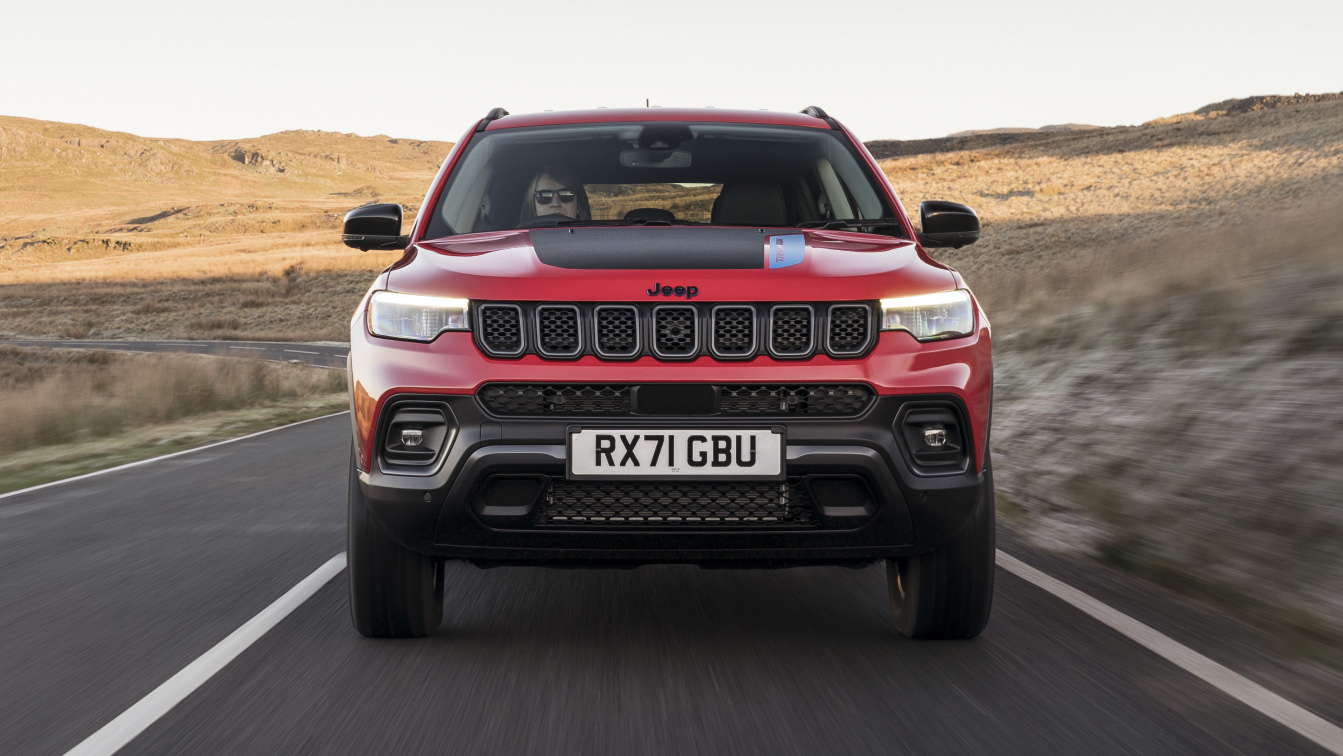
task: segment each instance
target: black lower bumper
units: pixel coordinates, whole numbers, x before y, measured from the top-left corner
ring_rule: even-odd
[[[933,475],[916,472],[894,424],[911,407],[939,401],[966,415],[953,397],[880,397],[861,417],[840,419],[603,418],[502,418],[485,413],[472,396],[433,397],[449,408],[458,430],[441,463],[419,474],[387,471],[375,458],[370,473],[359,476],[369,506],[395,540],[418,552],[484,564],[625,565],[674,562],[721,566],[784,566],[802,564],[855,564],[927,550],[947,541],[962,527],[978,501],[985,481],[972,457],[963,469]],[[609,504],[613,501],[649,502],[647,494],[614,484],[576,484],[565,480],[566,432],[571,425],[638,428],[691,425],[707,427],[786,427],[786,482],[739,487],[744,506],[702,505],[693,497],[707,495],[708,484],[658,488],[657,496],[681,496],[688,508]],[[588,494],[606,506],[574,506]],[[726,484],[711,493],[717,498],[735,484]]]

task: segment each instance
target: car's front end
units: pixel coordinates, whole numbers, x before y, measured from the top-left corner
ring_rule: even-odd
[[[489,133],[509,130],[502,118],[458,145],[426,202],[402,260],[380,276],[351,321],[352,478],[352,563],[358,561],[354,532],[374,532],[423,560],[462,559],[478,564],[613,565],[678,562],[715,566],[861,565],[889,559],[901,604],[919,556],[947,549],[993,507],[987,447],[992,387],[990,331],[984,314],[958,274],[926,257],[888,184],[875,178],[871,158],[828,117],[755,117],[764,124],[746,124],[703,111],[610,123],[611,114],[519,122],[510,142]],[[915,606],[907,633],[973,636],[987,619],[987,604],[962,630],[921,632]],[[585,179],[577,199],[567,186],[556,155],[565,157]],[[572,215],[526,213],[531,194],[555,208],[578,204]],[[523,186],[523,218],[500,209]],[[510,184],[500,154],[526,166]],[[423,633],[379,629],[363,618],[367,635]],[[357,602],[391,606],[372,590]],[[798,182],[781,165],[796,154]]]

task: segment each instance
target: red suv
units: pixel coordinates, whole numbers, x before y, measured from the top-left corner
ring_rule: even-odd
[[[359,249],[405,249],[405,255],[376,279],[352,319],[349,367],[354,439],[350,466],[348,548],[351,615],[359,633],[379,637],[425,636],[441,623],[445,559],[495,565],[612,566],[685,562],[713,567],[861,566],[885,559],[896,628],[919,638],[970,638],[981,632],[989,618],[994,578],[994,498],[988,447],[992,386],[990,325],[959,273],[929,258],[924,247],[969,245],[979,236],[979,220],[970,208],[950,202],[923,202],[919,234],[868,151],[847,129],[816,107],[796,114],[749,111],[646,109],[512,115],[496,108],[459,140],[436,177],[408,236],[401,235],[402,209],[394,203],[361,207],[345,216],[344,242]]]

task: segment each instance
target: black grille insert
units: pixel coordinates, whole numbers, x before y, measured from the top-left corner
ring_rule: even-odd
[[[552,414],[575,415],[626,415],[632,412],[631,393],[627,385],[581,385],[489,384],[479,389],[478,398],[490,412],[500,415],[541,415]]]
[[[595,308],[596,328],[596,350],[599,356],[610,358],[625,358],[637,356],[640,351],[640,343],[638,321],[638,309],[631,305],[600,305]]]
[[[744,358],[753,355],[755,351],[756,313],[754,307],[747,305],[722,305],[714,308],[712,312],[712,336],[711,347],[715,356],[726,358]]]
[[[718,386],[720,416],[774,416],[837,417],[859,415],[874,401],[875,392],[866,384],[749,384]],[[520,416],[551,415],[624,416],[633,414],[632,387],[624,384],[512,384],[497,383],[484,386],[478,391],[478,398],[487,410],[494,414]]]
[[[519,356],[525,348],[522,330],[522,311],[518,305],[508,304],[487,304],[480,306],[478,313],[480,322],[479,338],[481,345],[487,353],[496,356]]]
[[[654,339],[653,350],[657,356],[665,358],[689,358],[695,356],[698,351],[698,326],[697,309],[692,305],[670,305],[655,307],[654,312]]]
[[[862,304],[833,305],[829,308],[828,325],[828,340],[827,349],[832,355],[841,356],[859,354],[866,349],[871,329],[871,317],[868,305]]]
[[[575,481],[554,477],[532,521],[537,526],[700,528],[815,528],[817,524],[812,504],[799,478],[790,478],[785,482],[667,482]]]
[[[786,415],[835,416],[856,415],[862,413],[874,399],[874,391],[864,384],[834,384],[830,385],[729,385],[720,387],[720,413],[727,415]]]
[[[770,336],[770,352],[777,357],[805,357],[812,353],[814,345],[813,319],[814,313],[811,305],[776,305],[771,309]]]
[[[542,355],[548,357],[576,357],[582,352],[582,344],[579,308],[574,305],[541,305],[536,308],[537,330],[537,348]]]

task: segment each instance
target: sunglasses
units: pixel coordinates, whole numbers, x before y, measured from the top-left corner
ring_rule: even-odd
[[[534,192],[535,201],[539,204],[546,205],[551,204],[557,197],[563,204],[568,204],[576,201],[576,192],[570,189],[562,189],[560,190],[539,190]]]

